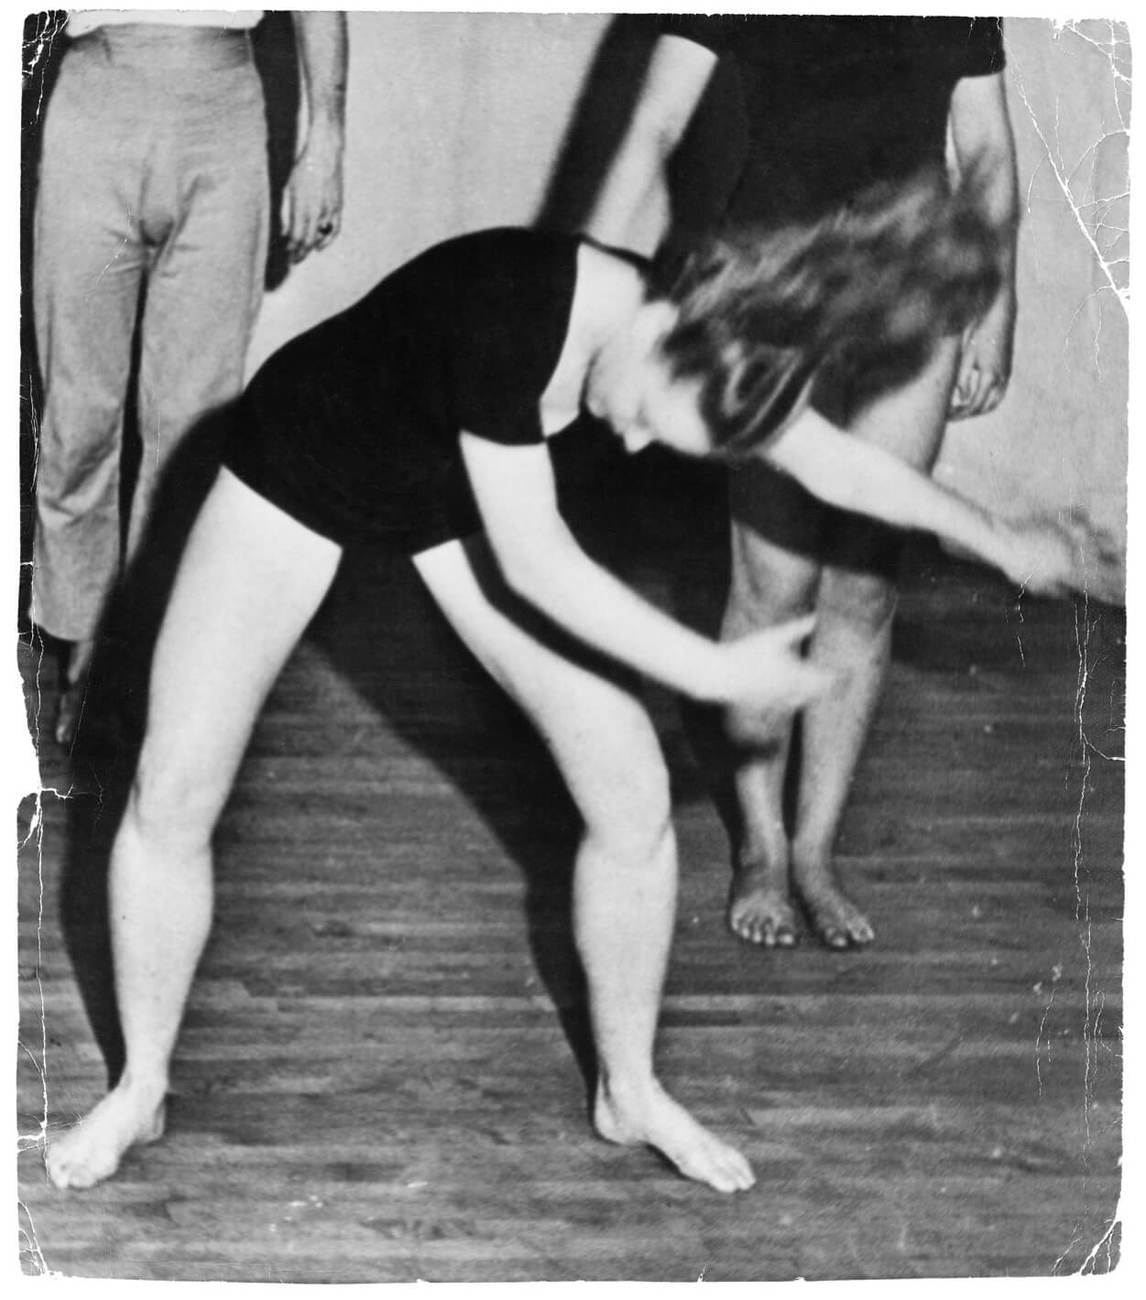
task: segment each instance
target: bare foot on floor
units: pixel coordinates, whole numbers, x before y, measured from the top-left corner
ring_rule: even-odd
[[[727,916],[728,926],[740,939],[766,947],[792,947],[797,943],[798,928],[796,916],[786,888],[778,884],[771,873],[759,867],[743,866],[734,873],[730,894]]]
[[[76,1125],[57,1138],[50,1139],[46,1155],[46,1167],[51,1182],[60,1189],[88,1189],[115,1173],[125,1152],[133,1145],[156,1141],[164,1134],[165,1110],[162,1094],[157,1104],[154,1092],[116,1088]]]
[[[875,937],[875,932],[866,917],[841,889],[831,867],[794,872],[794,887],[807,913],[811,927],[826,946],[838,950],[871,944]]]
[[[622,1103],[599,1088],[595,1105],[594,1120],[597,1132],[605,1139],[623,1145],[650,1145],[665,1156],[684,1176],[726,1193],[747,1190],[756,1182],[750,1166],[741,1153],[706,1129],[654,1082],[640,1100]]]

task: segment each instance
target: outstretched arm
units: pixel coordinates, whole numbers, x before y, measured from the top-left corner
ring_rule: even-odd
[[[951,413],[956,419],[990,412],[1003,398],[1010,376],[1017,305],[1015,286],[1015,257],[1019,218],[1015,150],[1002,73],[962,78],[953,91],[950,114],[952,137],[960,172],[974,176],[982,212],[989,225],[999,233],[1002,278],[998,294],[983,316],[967,330]]]
[[[312,250],[325,248],[339,233],[342,211],[342,167],[347,59],[346,15],[336,11],[297,11],[292,15],[307,105],[307,129],[283,196],[282,222],[292,260],[299,261]]]
[[[545,446],[506,447],[464,432],[460,437],[464,460],[491,547],[510,588],[555,623],[589,646],[686,695],[699,700],[776,709],[797,709],[827,688],[828,676],[799,660],[798,643],[812,631],[812,619],[804,619],[740,641],[722,644],[693,632],[642,599],[586,555],[567,528],[558,511],[551,461]]]
[[[901,528],[926,530],[963,548],[1037,594],[1058,595],[1077,590],[1114,603],[1123,600],[1125,584],[1124,561],[1112,538],[1093,529],[1083,515],[1061,521],[1045,516],[1009,522],[991,514],[882,449],[846,433],[809,408],[795,420],[760,454],[820,499],[842,509],[857,512]]]
[[[671,220],[666,171],[668,161],[686,129],[717,63],[716,54],[695,42],[676,36],[664,35],[656,43],[635,108],[585,226],[585,233],[603,245],[627,249],[651,256],[662,241]]]

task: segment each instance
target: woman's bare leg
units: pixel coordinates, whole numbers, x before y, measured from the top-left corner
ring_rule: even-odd
[[[760,464],[733,475],[731,483],[731,582],[722,630],[723,639],[732,640],[808,612],[814,605],[820,574],[817,550],[821,508],[797,484]],[[799,930],[790,887],[790,850],[784,818],[784,792],[791,747],[793,715],[729,710],[726,719],[736,754],[734,777],[740,817],[727,916],[729,926],[740,938],[766,946],[793,946]],[[765,536],[764,528],[790,542],[792,549]]]
[[[732,491],[732,582],[723,635],[731,637],[790,618],[814,603],[818,618],[808,654],[833,675],[836,687],[804,710],[795,832],[789,844],[783,821],[783,794],[789,755],[789,720],[730,716],[731,731],[756,737],[736,767],[736,785],[743,829],[731,891],[728,922],[740,937],[769,946],[796,941],[790,888],[804,905],[814,931],[832,948],[869,943],[875,935],[870,923],[841,886],[831,855],[854,775],[880,697],[888,668],[895,597],[893,560],[898,554],[898,537],[869,520],[826,510],[794,484],[763,471],[734,476]],[[924,372],[913,383],[869,405],[848,422],[849,432],[879,444],[915,466],[930,468],[939,450],[958,361],[958,341],[945,340]]]
[[[804,710],[803,744],[796,826],[791,845],[793,886],[807,909],[814,928],[828,946],[839,948],[870,943],[875,934],[867,918],[842,890],[833,860],[834,847],[854,775],[881,696],[890,662],[892,623],[897,596],[895,584],[901,536],[872,521],[849,515],[835,515],[825,542],[825,563],[817,601],[817,622],[809,650],[812,660],[835,675],[836,687]],[[957,340],[944,340],[928,367],[911,384],[867,406],[849,424],[849,432],[889,450],[915,467],[930,470],[938,454],[947,418],[959,355]]]
[[[654,1073],[653,1046],[675,912],[676,860],[666,772],[653,729],[641,703],[629,690],[549,648],[518,624],[485,543],[475,539],[464,546],[454,542],[416,556],[417,568],[446,616],[477,657],[530,716],[551,749],[585,821],[585,829],[576,862],[573,899],[575,936],[587,976],[591,1021],[600,1070],[593,1116],[598,1132],[611,1141],[655,1146],[687,1176],[726,1192],[746,1189],[754,1180],[744,1156],[707,1130],[665,1093]]]
[[[46,1159],[49,1176],[58,1187],[85,1188],[113,1174],[128,1146],[160,1136],[169,1066],[185,1004],[210,925],[213,895],[210,840],[265,696],[330,585],[341,555],[338,547],[283,514],[223,470],[191,533],[157,644],[150,687],[148,723],[138,769],[112,853],[109,888],[115,982],[126,1048],[126,1066],[115,1088],[78,1125],[50,1142]]]

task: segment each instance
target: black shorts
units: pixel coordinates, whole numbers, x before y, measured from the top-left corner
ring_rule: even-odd
[[[430,482],[422,482],[375,462],[363,465],[361,437],[354,449],[355,430],[342,430],[337,435],[319,412],[308,411],[305,404],[286,412],[279,397],[274,411],[267,411],[266,384],[259,375],[233,410],[221,463],[248,487],[308,528],[345,548],[378,546],[410,556],[452,540],[482,531],[481,519],[460,462]]]

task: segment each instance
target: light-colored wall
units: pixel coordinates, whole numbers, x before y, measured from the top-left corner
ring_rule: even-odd
[[[344,220],[340,236],[329,249],[298,266],[281,289],[268,297],[252,346],[249,371],[292,335],[354,301],[388,271],[435,242],[466,231],[495,225],[531,223],[540,206],[583,80],[608,19],[602,15],[352,12],[349,16],[350,54]]]
[[[1014,380],[1006,402],[993,416],[952,426],[937,474],[996,509],[1082,507],[1123,536],[1125,531],[1127,318],[1122,292],[1127,280],[1127,128],[1129,111],[1129,49],[1113,45],[1111,23],[1094,21],[1062,27],[1036,18],[1007,22],[1008,92],[1017,139],[1024,212],[1019,264],[1020,319]],[[251,371],[285,339],[352,302],[386,272],[436,240],[482,226],[531,222],[541,207],[588,74],[611,23],[607,15],[353,13],[349,16],[351,56],[344,229],[336,244],[301,265],[266,303],[249,358]]]
[[[1012,384],[1005,402],[991,416],[950,426],[937,476],[991,506],[1005,510],[1022,501],[1055,509],[1081,507],[1124,539],[1126,526],[1129,232],[1128,132],[1130,109],[1130,52],[1124,27],[1117,45],[1113,23],[1095,20],[1069,25],[1026,19],[1006,23],[1008,101],[1016,138],[1023,208],[1018,275],[1020,310]]]

